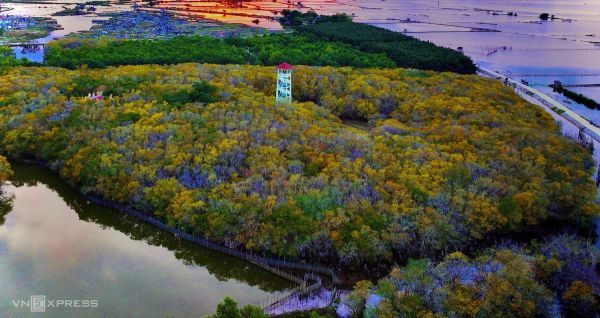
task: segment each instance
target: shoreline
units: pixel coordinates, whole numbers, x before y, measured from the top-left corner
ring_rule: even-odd
[[[291,261],[269,256],[260,255],[260,254],[227,247],[207,239],[198,234],[190,233],[182,229],[170,226],[161,220],[148,213],[136,209],[131,206],[123,204],[94,195],[86,194],[82,193],[79,189],[70,182],[63,179],[47,162],[36,159],[13,158],[9,159],[22,163],[36,165],[57,174],[60,179],[80,194],[84,198],[97,205],[113,209],[127,214],[156,227],[162,231],[174,234],[178,239],[182,239],[213,251],[240,259],[246,261],[275,275],[297,284],[298,286],[290,290],[287,296],[274,299],[272,303],[269,303],[270,299],[264,304],[265,308],[270,307],[286,299],[295,295],[308,295],[315,291],[319,291],[324,289],[320,276],[313,273],[317,273],[330,277],[333,291],[337,290],[336,285],[342,283],[334,271],[330,268],[322,265]],[[304,271],[303,277],[298,277],[293,274],[277,269],[278,267],[288,269],[292,271]],[[307,282],[313,282],[311,285]]]

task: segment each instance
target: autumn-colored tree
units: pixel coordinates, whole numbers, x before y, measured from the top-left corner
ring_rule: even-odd
[[[9,178],[11,177],[13,173],[9,163],[4,156],[0,156],[0,183],[5,182]]]
[[[591,317],[598,314],[600,311],[598,300],[599,299],[598,292],[594,290],[590,284],[580,281],[575,281],[563,295],[562,299],[566,305],[569,316],[578,317]]]
[[[226,297],[217,307],[215,315],[207,316],[207,318],[266,318],[268,317],[263,310],[258,307],[250,305],[247,305],[240,309],[237,302],[230,297]]]
[[[527,247],[508,242],[496,248],[485,250],[477,258],[470,258],[460,252],[449,253],[443,261],[436,263],[427,259],[411,260],[404,266],[394,268],[388,276],[382,279],[375,285],[368,283],[362,283],[356,286],[354,291],[341,305],[351,307],[354,313],[371,312],[370,308],[376,299],[377,312],[387,316],[416,317],[445,317],[449,316],[470,317],[525,317],[550,316],[564,314],[568,316],[583,317],[596,317],[600,312],[598,306],[598,287],[600,283],[595,268],[597,253],[594,249],[581,249],[582,240],[571,235],[563,235],[548,238],[542,243],[536,242]],[[561,286],[563,281],[573,281],[563,290],[557,287]],[[564,267],[552,265],[557,259]],[[569,267],[573,267],[578,272],[570,272]]]
[[[10,157],[43,160],[85,194],[97,195],[154,214],[172,224],[226,245],[286,256],[346,264],[391,262],[396,256],[434,257],[473,246],[484,240],[551,222],[582,228],[591,226],[599,211],[595,198],[596,187],[590,176],[595,165],[587,149],[562,137],[551,116],[524,101],[503,85],[479,77],[401,69],[362,69],[297,66],[293,74],[295,103],[287,107],[276,106],[273,98],[276,75],[272,67],[241,65],[182,64],[169,66],[124,66],[102,69],[11,68],[0,79],[0,151]],[[92,100],[85,97],[89,92],[105,86],[104,100]],[[461,291],[464,299],[456,302],[468,307],[468,290]],[[563,291],[572,281],[558,283]]]

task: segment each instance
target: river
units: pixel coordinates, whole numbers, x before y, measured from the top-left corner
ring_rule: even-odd
[[[29,300],[32,295],[44,295],[47,300],[97,300],[98,308],[48,308],[44,317],[60,317],[75,316],[98,317],[199,317],[213,313],[218,303],[226,296],[231,296],[241,303],[256,303],[290,287],[288,282],[246,262],[214,252],[176,238],[121,212],[92,204],[48,169],[26,164],[12,163],[15,174],[4,188],[5,193],[15,195],[11,205],[4,204],[0,210],[0,317],[40,317],[25,307],[15,307],[14,301]]]

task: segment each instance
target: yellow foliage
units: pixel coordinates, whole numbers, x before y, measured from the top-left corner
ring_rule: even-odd
[[[0,183],[5,182],[9,178],[12,176],[13,172],[10,166],[10,164],[6,159],[5,157],[1,156],[0,157]]]

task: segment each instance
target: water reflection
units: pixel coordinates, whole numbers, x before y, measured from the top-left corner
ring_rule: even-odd
[[[16,58],[21,59],[25,58],[32,62],[43,63],[44,57],[45,49],[43,45],[30,45],[26,46],[17,46],[13,47],[15,54]]]
[[[83,299],[99,299],[100,309],[79,312],[87,316],[158,316],[196,317],[211,313],[222,298],[230,294],[245,303],[263,299],[271,293],[289,287],[287,282],[242,261],[216,253],[176,239],[171,235],[121,213],[92,204],[47,170],[29,165],[14,164],[15,175],[6,190],[14,195],[13,208],[0,209],[5,223],[0,228],[0,277],[3,285],[0,289],[0,317],[27,314],[23,309],[15,309],[9,299],[26,299],[33,294],[42,294],[48,297],[79,297]],[[70,309],[49,312],[57,317],[79,313]]]

